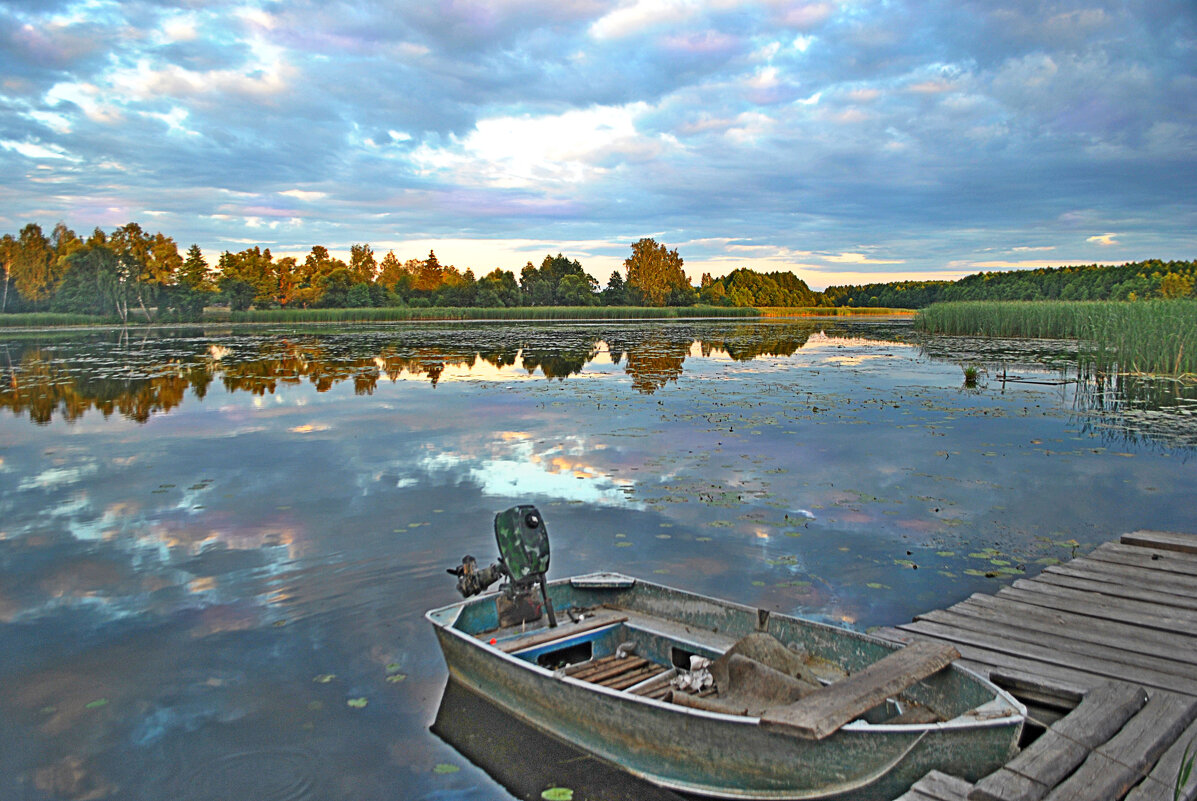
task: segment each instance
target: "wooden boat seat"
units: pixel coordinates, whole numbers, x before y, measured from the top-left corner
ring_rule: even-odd
[[[506,653],[512,653],[530,648],[537,647],[578,634],[602,627],[622,623],[628,620],[627,615],[621,615],[609,610],[602,610],[577,622],[570,621],[564,622],[553,628],[541,628],[523,635],[500,641],[496,647]]]
[[[565,668],[564,675],[617,690],[628,689],[668,672],[666,667],[635,655],[619,656],[615,653]]]
[[[811,693],[791,704],[766,711],[760,718],[761,726],[787,732],[804,739],[823,739],[868,710],[942,669],[961,656],[954,646],[922,640],[902,648],[848,677]]]

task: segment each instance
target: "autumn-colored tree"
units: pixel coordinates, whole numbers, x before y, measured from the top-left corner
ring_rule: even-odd
[[[377,283],[389,289],[394,287],[405,273],[404,266],[400,263],[393,250],[389,250],[380,263],[377,279]]]
[[[373,252],[368,244],[355,244],[350,246],[350,256],[349,271],[355,283],[370,283],[374,281],[378,266]]]
[[[671,293],[691,287],[682,269],[683,261],[676,249],[672,250],[650,238],[643,238],[632,245],[632,255],[624,262],[628,286],[638,291],[646,304],[654,306],[664,306],[670,299]]]
[[[440,287],[444,280],[445,269],[439,262],[434,252],[430,251],[428,258],[421,263],[413,282],[413,289],[421,291],[434,291]]]
[[[15,288],[27,300],[36,304],[45,302],[57,288],[60,277],[50,242],[36,223],[29,223],[21,231],[16,241],[16,251],[10,269]]]

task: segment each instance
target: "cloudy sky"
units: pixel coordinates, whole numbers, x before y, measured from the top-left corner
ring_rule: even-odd
[[[678,248],[692,276],[744,267],[793,270],[815,288],[846,282],[958,276],[986,269],[1197,256],[1197,4],[1192,1],[838,0],[785,2],[722,0],[282,0],[278,2],[175,0],[4,0],[0,5],[0,230],[14,233],[31,220],[48,229],[60,220],[82,233],[135,220],[210,255],[262,243],[278,254],[362,242],[409,259],[435,248],[441,261],[483,273],[563,251],[604,281],[643,235]]]

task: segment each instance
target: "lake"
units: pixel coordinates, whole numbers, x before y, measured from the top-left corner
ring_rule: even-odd
[[[544,514],[553,546],[550,578],[604,569],[865,631],[996,588],[1136,528],[1197,531],[1197,388],[1172,381],[1101,375],[1078,363],[1075,343],[925,338],[905,320],[804,320],[565,324],[435,324],[383,326],[0,333],[0,799],[469,799],[530,797],[557,783],[589,798],[575,756],[445,690],[447,672],[423,612],[457,599],[449,569],[468,552],[485,565],[497,555],[491,523],[497,510],[533,502]],[[604,773],[603,797],[646,797],[647,792]],[[491,763],[518,767],[505,777]]]

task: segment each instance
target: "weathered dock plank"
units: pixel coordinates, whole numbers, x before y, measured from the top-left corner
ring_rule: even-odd
[[[969,801],[1038,801],[1086,760],[1092,749],[1104,743],[1147,704],[1147,696],[1140,686],[1112,681],[1089,692],[1075,710],[1054,724],[1029,747],[1018,754],[1000,770],[981,780],[969,794]]]
[[[1004,598],[975,595],[948,609],[953,613],[971,616],[986,620],[1016,621],[1028,631],[1117,647],[1125,647],[1128,642],[1133,641],[1152,653],[1190,665],[1197,665],[1197,637],[1143,628],[1128,624],[1059,611],[1054,611]]]
[[[1064,641],[1046,642],[1043,638],[1020,640],[997,634],[997,625],[990,631],[978,631],[921,620],[898,628],[959,645],[970,645],[1003,652],[1013,656],[1031,657],[1043,663],[1081,670],[1093,675],[1109,679],[1123,679],[1132,674],[1136,681],[1155,688],[1179,690],[1197,696],[1197,675],[1174,672],[1164,673],[1157,669],[1145,667],[1145,662],[1154,664],[1155,658],[1145,656],[1132,649],[1125,651],[1095,646],[1088,650],[1069,650],[1061,646]]]
[[[1197,776],[1178,789],[1177,776],[1189,747],[1197,751],[1197,535],[1168,532],[1134,532],[1072,561],[1049,567],[1032,579],[1021,579],[991,595],[976,594],[954,606],[917,616],[913,622],[878,632],[897,642],[929,641],[955,644],[962,656],[956,663],[1004,683],[1046,717],[1047,730],[1028,748],[968,791],[970,801],[1078,801],[1096,799],[1143,801],[1197,801]],[[921,782],[912,789],[908,801],[927,801],[935,796],[923,795]],[[1079,691],[1084,695],[1076,709],[1066,711]]]
[[[1000,620],[995,617],[975,617],[958,613],[953,608],[948,610],[936,610],[917,617],[915,622],[906,626],[909,630],[933,632],[919,625],[925,623],[973,632],[980,638],[1001,637],[1003,643],[1013,650],[1019,648],[1018,643],[1047,647],[1058,652],[1065,664],[1069,664],[1073,654],[1090,657],[1134,669],[1136,677],[1140,677],[1139,670],[1145,670],[1165,676],[1172,675],[1192,681],[1193,690],[1197,694],[1197,680],[1193,680],[1193,665],[1164,656],[1126,648],[1126,641],[1122,645],[1094,643],[1089,639],[1075,639],[1062,633],[1045,633],[1033,627],[1026,627],[1017,619]]]
[[[1093,560],[1147,567],[1166,573],[1190,577],[1197,576],[1197,557],[1187,553],[1163,549],[1154,549],[1123,545],[1119,543],[1105,543],[1094,550],[1084,558]]]
[[[1191,534],[1145,530],[1140,530],[1122,535],[1120,542],[1125,545],[1171,550],[1197,555],[1197,542]]]
[[[1130,602],[1120,604],[1112,603],[1100,596],[1061,588],[1051,593],[1045,585],[1026,584],[1021,586],[1016,581],[1016,586],[1006,587],[999,591],[997,597],[1008,598],[1051,609],[1061,609],[1097,618],[1122,622],[1167,632],[1192,630],[1193,624],[1190,620],[1160,610],[1146,611],[1132,607]]]
[[[1106,581],[1085,576],[1070,575],[1062,571],[1055,573],[1049,573],[1031,581],[1088,592],[1094,592],[1107,597],[1157,604],[1164,607],[1197,612],[1197,597],[1163,592],[1150,585],[1150,588]]]
[[[1119,799],[1148,773],[1160,757],[1197,716],[1197,698],[1167,693],[1159,693],[1109,741],[1097,747],[1077,770],[1048,794],[1047,801],[1091,801],[1095,799]]]
[[[1197,723],[1193,723],[1160,758],[1151,773],[1127,796],[1125,801],[1197,801],[1197,772],[1193,773],[1184,785],[1177,786],[1182,762],[1197,751]]]
[[[1089,559],[1048,566],[1043,573],[1048,575],[1061,574],[1135,587],[1147,587],[1179,598],[1188,599],[1192,597],[1193,582],[1192,578],[1176,574],[1167,574],[1147,568]]]
[[[989,675],[992,670],[1013,671],[1039,676],[1050,682],[1089,690],[1109,679],[1082,671],[986,648],[954,643],[961,655],[961,659],[956,661],[963,666],[983,676]],[[923,640],[943,641],[929,635],[912,632],[897,628],[886,628],[874,632],[879,636],[897,643],[910,644]]]

